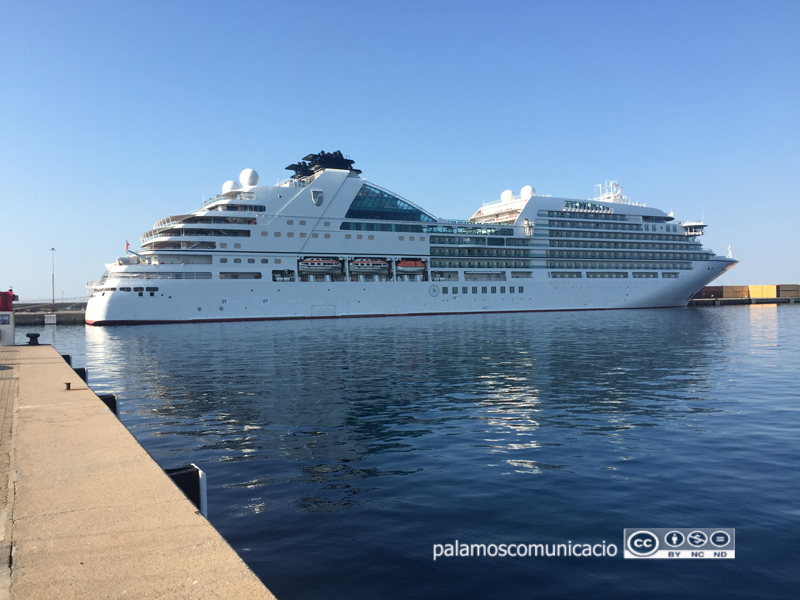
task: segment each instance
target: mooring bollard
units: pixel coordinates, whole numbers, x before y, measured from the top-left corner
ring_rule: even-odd
[[[28,337],[29,341],[28,340],[28,345],[39,345],[38,339],[40,335],[39,333],[29,333],[25,335]]]

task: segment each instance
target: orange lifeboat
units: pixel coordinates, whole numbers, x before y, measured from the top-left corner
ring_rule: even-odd
[[[425,270],[425,265],[422,261],[412,260],[401,260],[396,263],[396,270],[398,274],[422,274]]]

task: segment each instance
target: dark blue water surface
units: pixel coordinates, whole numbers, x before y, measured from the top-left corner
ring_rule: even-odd
[[[195,462],[209,474],[209,519],[280,600],[407,598],[550,598],[797,597],[800,589],[800,306],[757,306],[535,314],[481,315],[94,328],[42,327],[42,339],[87,367],[94,390],[117,393],[124,422],[163,468]],[[735,560],[631,560],[622,558],[625,527],[736,527]],[[584,543],[616,545],[617,557],[433,558],[433,545],[455,543]]]

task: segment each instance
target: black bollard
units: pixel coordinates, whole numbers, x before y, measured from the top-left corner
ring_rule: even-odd
[[[39,333],[29,333],[25,335],[27,336],[29,340],[28,345],[39,345],[38,339],[40,335]]]

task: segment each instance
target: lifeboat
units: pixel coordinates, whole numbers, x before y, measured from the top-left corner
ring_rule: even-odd
[[[389,265],[386,260],[374,259],[356,259],[350,262],[350,272],[354,274],[384,274],[388,273]]]
[[[396,263],[396,272],[399,274],[422,274],[425,270],[425,266],[422,261],[414,260],[401,260]]]
[[[299,262],[299,269],[301,273],[316,274],[338,274],[342,272],[342,265],[340,260],[329,258],[307,258]]]

